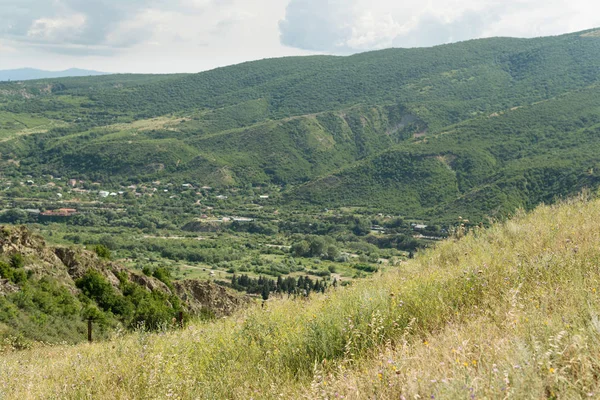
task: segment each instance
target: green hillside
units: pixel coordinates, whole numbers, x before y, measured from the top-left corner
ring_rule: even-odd
[[[93,246],[91,252],[78,247],[49,246],[42,238],[23,227],[0,226],[0,343],[8,343],[19,348],[31,347],[33,342],[46,344],[67,343],[71,344],[83,342],[87,336],[87,320],[91,319],[95,326],[94,340],[106,340],[119,330],[146,328],[149,332],[172,327],[172,321],[181,312],[186,320],[228,315],[248,303],[248,299],[230,294],[226,289],[207,282],[185,280],[173,282],[167,269],[161,268],[135,273],[110,260],[110,251],[104,246]]]
[[[469,120],[452,126],[435,134],[407,141],[391,150],[336,173],[295,188],[290,194],[290,198],[313,204],[332,205],[352,205],[376,208],[405,210],[409,213],[439,215],[468,215],[480,217],[486,214],[505,215],[517,208],[531,208],[542,202],[552,202],[557,198],[575,193],[585,187],[596,187],[600,182],[598,156],[600,149],[600,102],[599,87],[593,86],[529,106]]]
[[[263,60],[196,74],[164,75],[116,75],[0,84],[0,116],[4,121],[0,167],[7,176],[39,176],[45,174],[124,184],[159,180],[227,188],[238,188],[274,184],[283,188],[287,205],[365,206],[412,217],[444,219],[459,209],[477,220],[487,215],[505,215],[519,206],[528,207],[576,192],[583,186],[597,186],[594,153],[599,112],[597,86],[600,76],[600,39],[590,31],[560,36],[532,39],[491,38],[423,49],[392,49],[343,57],[322,56]],[[36,128],[18,131],[14,121],[29,121]]]

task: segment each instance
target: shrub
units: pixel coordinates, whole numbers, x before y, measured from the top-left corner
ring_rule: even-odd
[[[12,268],[17,269],[22,268],[24,265],[24,260],[23,256],[19,253],[16,253],[11,256],[10,264]]]
[[[99,245],[94,246],[93,250],[98,256],[98,257],[109,260],[111,257],[111,253],[108,247],[104,246],[106,245],[99,244]]]

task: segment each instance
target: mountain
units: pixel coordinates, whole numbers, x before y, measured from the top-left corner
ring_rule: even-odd
[[[39,176],[44,174],[74,176],[81,179],[124,184],[160,180],[229,189],[275,184],[283,188],[283,205],[317,207],[357,206],[416,218],[453,219],[459,209],[474,219],[507,215],[518,207],[530,208],[577,192],[583,187],[596,188],[599,183],[596,156],[599,126],[600,40],[597,29],[565,35],[532,39],[491,38],[421,49],[391,49],[343,57],[321,56],[283,58],[246,63],[197,74],[163,75],[116,75],[0,85],[0,137],[4,137],[2,169],[8,174]]]
[[[81,77],[90,76],[105,75],[107,73],[90,70],[78,69],[74,68],[62,71],[50,71],[28,68],[21,68],[23,69],[4,70],[0,70],[0,81],[19,81],[30,80],[47,79],[69,77]]]
[[[149,398],[216,399],[344,398],[349,399],[460,398],[579,399],[597,397],[599,338],[598,323],[600,270],[596,261],[600,259],[600,202],[578,200],[558,206],[542,206],[533,213],[470,234],[461,240],[452,239],[385,274],[308,299],[272,301],[226,319],[189,325],[185,330],[154,334],[143,332],[116,336],[112,341],[89,345],[41,347],[31,351],[9,352],[2,355],[3,380],[0,394],[7,398]]]

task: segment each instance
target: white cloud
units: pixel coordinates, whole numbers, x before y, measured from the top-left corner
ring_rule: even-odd
[[[87,18],[85,14],[73,14],[67,16],[51,18],[41,18],[32,22],[31,26],[27,32],[26,36],[31,40],[47,42],[51,42],[64,41],[68,36],[80,34],[83,30],[85,26]]]
[[[365,50],[387,48],[392,46],[394,38],[401,34],[406,29],[389,14],[378,17],[369,11],[356,18],[356,24],[352,28],[352,34],[344,44],[350,48],[355,49],[363,49]]]
[[[13,53],[17,52],[17,49],[6,44],[1,41],[0,42],[0,55],[4,54]]]
[[[401,2],[389,0],[348,0],[344,2],[345,12],[340,12],[340,0],[290,0],[285,19],[280,23],[282,43],[289,46],[311,50],[321,50],[337,53],[345,53],[394,46],[409,47],[428,46],[469,39],[496,36],[509,36],[530,37],[557,34],[600,26],[600,2],[592,0],[405,0]]]
[[[244,61],[279,56],[328,53],[344,54],[393,46],[400,47],[426,46],[474,38],[493,36],[513,36],[526,37],[556,34],[600,26],[600,2],[595,0],[292,0],[0,0],[0,55],[11,51],[11,57],[0,57],[0,69],[26,66],[60,69],[75,67],[128,72],[191,72]]]

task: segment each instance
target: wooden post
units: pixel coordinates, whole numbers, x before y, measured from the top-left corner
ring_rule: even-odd
[[[180,311],[179,314],[178,319],[179,317],[179,324],[182,329],[184,328],[183,311]]]
[[[88,320],[88,342],[91,343],[92,343],[93,339],[92,333],[93,327],[93,323],[91,318],[89,319]]]

